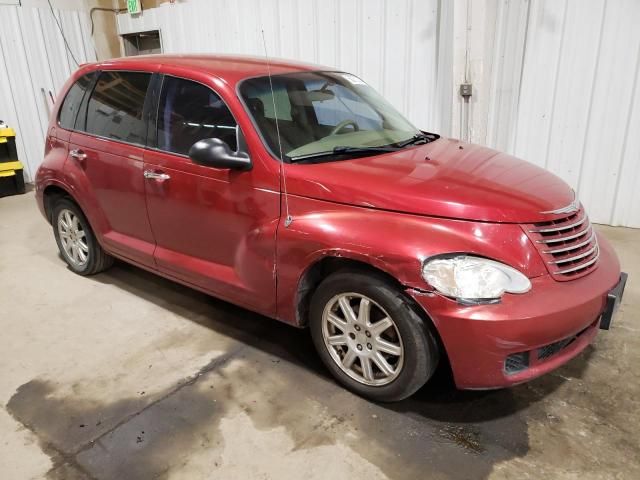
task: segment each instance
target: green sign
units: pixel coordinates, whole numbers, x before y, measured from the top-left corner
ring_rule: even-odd
[[[141,12],[141,4],[140,0],[127,0],[127,8],[129,13],[132,14],[137,14]]]

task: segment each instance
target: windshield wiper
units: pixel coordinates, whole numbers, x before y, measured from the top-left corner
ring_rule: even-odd
[[[295,162],[313,158],[339,156],[346,154],[356,154],[379,153],[385,153],[398,151],[400,149],[395,146],[351,147],[347,146],[336,146],[330,151],[326,151],[292,157],[290,158],[291,162]]]
[[[395,146],[383,146],[361,147],[338,146],[333,148],[333,154],[356,153],[381,152],[393,152],[399,149]]]
[[[418,133],[409,139],[395,144],[399,148],[403,148],[412,145],[424,144],[429,143],[430,140],[428,136],[422,133]]]

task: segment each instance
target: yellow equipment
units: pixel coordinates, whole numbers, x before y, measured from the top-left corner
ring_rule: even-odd
[[[25,193],[25,186],[23,172],[23,166],[18,159],[15,138],[15,131],[0,121],[0,197]]]

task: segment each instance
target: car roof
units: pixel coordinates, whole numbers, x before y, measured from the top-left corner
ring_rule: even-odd
[[[154,69],[159,66],[167,66],[178,67],[182,69],[212,74],[230,81],[236,82],[246,78],[261,76],[269,74],[276,75],[286,73],[304,71],[319,71],[336,70],[335,68],[276,58],[266,61],[265,57],[234,55],[162,54],[154,54],[119,58],[91,64],[90,68],[117,68]]]

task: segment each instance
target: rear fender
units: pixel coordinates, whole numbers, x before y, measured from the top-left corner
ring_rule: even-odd
[[[108,231],[108,223],[95,203],[90,197],[82,195],[81,191],[71,183],[68,183],[56,178],[51,178],[46,180],[42,180],[37,183],[37,197],[38,205],[42,213],[49,222],[53,220],[46,215],[52,213],[45,210],[45,202],[44,195],[47,187],[54,186],[65,191],[68,196],[79,206],[87,219],[99,243],[103,246],[102,237],[104,232]]]

